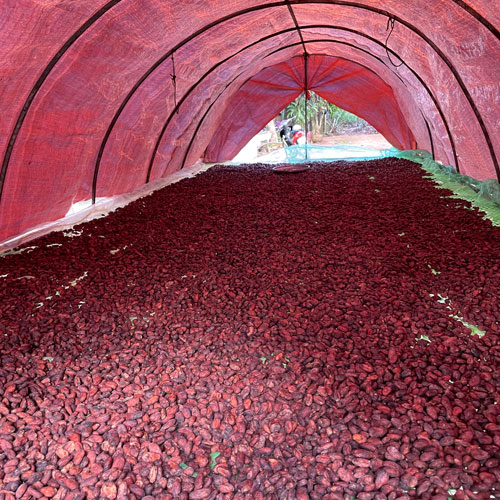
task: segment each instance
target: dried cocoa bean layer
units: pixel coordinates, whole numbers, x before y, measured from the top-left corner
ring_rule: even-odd
[[[233,499],[237,500],[376,499],[486,499],[500,495],[499,412],[500,231],[467,202],[449,197],[451,192],[436,188],[417,165],[397,158],[358,163],[311,164],[309,171],[294,175],[276,175],[269,166],[218,166],[197,177],[184,180],[70,232],[52,234],[28,244],[22,252],[0,257],[1,319],[0,346],[0,499]]]

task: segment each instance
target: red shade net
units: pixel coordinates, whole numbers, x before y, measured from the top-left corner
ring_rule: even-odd
[[[312,55],[308,57],[295,57],[288,61],[265,69],[244,84],[233,97],[207,150],[205,160],[211,162],[226,161],[232,159],[247,142],[268,122],[299,95],[306,86],[325,99],[348,111],[355,113],[370,123],[398,149],[414,149],[416,144],[412,134],[400,110],[391,88],[372,71],[358,64],[346,60],[332,57]]]
[[[499,20],[495,2],[487,0],[437,0],[429,3],[418,0],[363,0],[279,1],[249,0],[189,2],[156,0],[88,0],[84,2],[5,0],[0,11],[0,107],[0,243],[41,224],[64,217],[74,203],[129,192],[151,180],[162,178],[203,158],[227,159],[243,147],[251,131],[256,131],[303,89],[303,43],[310,54],[310,88],[329,100],[367,119],[396,147],[416,147],[433,151],[435,158],[481,180],[500,176],[498,157],[500,147]],[[260,88],[255,77],[265,75]],[[239,109],[240,126],[233,117]]]

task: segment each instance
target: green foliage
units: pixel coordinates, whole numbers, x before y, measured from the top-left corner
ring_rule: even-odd
[[[309,129],[314,133],[318,133],[324,135],[341,133],[342,128],[349,125],[359,125],[366,122],[357,116],[344,110],[333,104],[323,99],[318,95],[311,91],[311,97],[307,104],[307,112],[309,124]],[[294,117],[294,121],[305,128],[305,92],[285,108],[280,115],[282,119]]]

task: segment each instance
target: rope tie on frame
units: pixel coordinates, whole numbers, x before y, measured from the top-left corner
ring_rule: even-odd
[[[390,36],[391,36],[394,29],[395,23],[395,19],[391,17],[389,17],[387,22],[386,31],[390,30],[387,36],[385,43],[385,48],[387,56],[391,64],[397,68],[403,65],[403,61],[402,61],[398,64],[394,63],[388,50],[388,43]]]

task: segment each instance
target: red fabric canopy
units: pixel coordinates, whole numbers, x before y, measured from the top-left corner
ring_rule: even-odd
[[[415,149],[416,143],[399,107],[391,87],[373,72],[360,65],[344,59],[318,55],[307,56],[307,88],[340,107],[354,113],[368,121],[398,149]],[[207,149],[205,160],[209,162],[217,162],[231,160],[248,141],[267,123],[300,94],[305,87],[306,77],[305,73],[306,61],[304,57],[299,56],[285,62],[265,69],[245,83],[232,98]]]
[[[295,57],[303,53],[302,39],[309,53],[318,55],[317,93],[369,119],[394,145],[422,147],[434,151],[437,160],[458,166],[460,172],[482,179],[499,177],[500,79],[499,17],[495,2],[487,0],[438,0],[429,3],[418,0],[335,0],[283,1],[247,0],[191,2],[155,0],[88,0],[79,3],[62,0],[5,0],[0,11],[0,104],[2,111],[0,122],[0,243],[37,225],[63,217],[75,202],[123,193],[192,164],[205,154],[223,158],[225,149],[235,151],[243,146],[247,135],[239,133],[226,145],[220,139],[231,123],[232,107],[242,108],[245,84],[267,68],[296,67]],[[258,130],[267,120],[277,94],[266,80],[258,108],[266,110],[266,116],[241,115],[246,130]],[[343,82],[338,81],[339,70],[350,65]],[[287,98],[301,90],[296,80]],[[290,75],[301,78],[300,65]],[[362,101],[374,103],[368,110],[361,106]],[[353,71],[356,64],[363,70]]]

